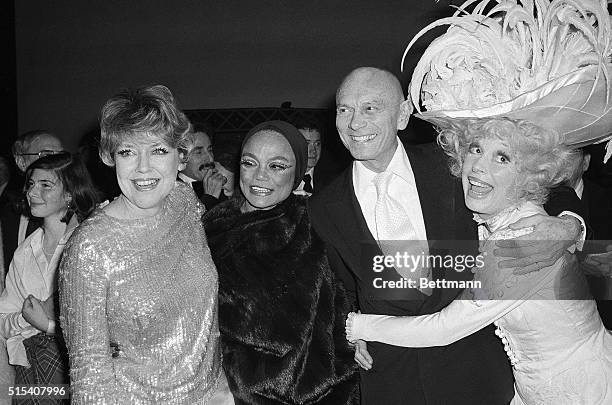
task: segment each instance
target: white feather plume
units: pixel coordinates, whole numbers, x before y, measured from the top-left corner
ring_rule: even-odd
[[[612,41],[611,20],[605,0],[468,0],[460,6],[453,16],[438,20],[421,30],[412,40],[404,52],[402,64],[411,47],[426,32],[437,26],[449,25],[447,32],[432,42],[422,56],[413,73],[409,94],[421,118],[443,126],[445,120],[466,118],[500,116],[526,120],[559,131],[565,144],[577,147],[612,139]],[[612,155],[612,146],[608,143],[605,161]]]

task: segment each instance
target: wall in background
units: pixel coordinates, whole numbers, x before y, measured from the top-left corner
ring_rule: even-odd
[[[0,68],[0,96],[3,101],[3,126],[4,134],[0,138],[0,152],[9,151],[11,146],[13,137],[17,132],[17,112],[16,63],[15,35],[14,14],[14,1],[5,1],[0,3],[0,28],[1,48],[3,62]]]
[[[122,88],[157,83],[168,85],[184,109],[251,107],[278,107],[283,101],[291,101],[294,107],[317,108],[333,107],[334,92],[340,81],[352,68],[369,65],[387,68],[398,74],[403,49],[416,32],[430,21],[452,12],[448,1],[418,0],[352,1],[314,0],[303,2],[283,0],[163,1],[67,1],[15,0],[16,55],[18,110],[18,133],[37,128],[48,128],[58,133],[72,149],[82,136],[96,126],[98,112],[105,100]],[[405,73],[402,78],[405,85],[409,78]],[[412,67],[414,57],[407,66]]]

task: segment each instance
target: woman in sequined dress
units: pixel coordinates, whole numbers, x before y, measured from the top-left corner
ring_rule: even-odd
[[[57,266],[66,242],[79,222],[92,212],[97,201],[97,194],[87,171],[79,159],[68,153],[61,153],[40,158],[29,166],[25,174],[25,195],[31,215],[43,219],[43,224],[19,245],[11,262],[6,281],[6,288],[0,297],[0,332],[7,341],[10,364],[14,365],[16,370],[15,385],[68,384],[68,358],[61,334],[56,322],[58,313],[54,304],[57,290],[56,275]],[[24,404],[38,404],[34,398],[18,402]],[[49,403],[66,403],[67,401],[56,400]]]
[[[190,126],[185,116],[177,107],[171,93],[166,87],[158,85],[123,92],[109,99],[102,110],[100,157],[107,165],[115,167],[121,195],[102,209],[98,210],[76,230],[68,244],[60,268],[60,285],[61,319],[70,358],[72,397],[74,404],[220,404],[233,403],[221,367],[217,318],[217,272],[211,259],[200,217],[204,210],[190,188],[176,181],[177,171],[182,167],[188,151],[187,136]]]
[[[513,274],[514,269],[499,268],[492,252],[498,239],[509,239],[530,233],[529,229],[512,230],[508,226],[518,220],[536,214],[545,214],[542,205],[550,188],[570,177],[576,168],[575,152],[559,144],[559,135],[525,121],[492,118],[468,121],[466,126],[443,131],[437,140],[450,157],[454,174],[462,178],[466,206],[472,211],[479,226],[480,250],[484,264],[475,268],[475,280],[482,283],[482,288],[466,289],[461,297],[436,314],[412,317],[396,317],[380,315],[350,314],[347,323],[347,337],[351,342],[359,339],[409,347],[424,347],[448,345],[492,323],[497,326],[496,334],[501,338],[513,368],[516,392],[512,404],[612,404],[612,334],[604,328],[594,301],[590,297],[587,284],[573,257],[568,253],[552,265],[537,272],[521,275]]]

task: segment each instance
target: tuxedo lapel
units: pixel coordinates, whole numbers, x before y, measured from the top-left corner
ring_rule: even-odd
[[[588,224],[591,220],[590,206],[591,204],[590,187],[587,186],[587,182],[585,180],[583,190],[581,198],[580,197],[582,207],[586,216],[585,220]]]
[[[451,176],[448,167],[448,161],[445,155],[439,150],[437,145],[430,144],[421,146],[405,146],[414,173],[425,223],[430,249],[430,254],[453,255],[477,254],[477,237],[476,226],[471,214],[465,207],[461,184],[459,180]],[[422,313],[432,313],[438,311],[452,301],[461,290],[449,288],[440,289],[436,288],[432,296],[421,309]],[[434,269],[434,278],[443,278],[447,280],[469,280],[473,278],[473,274],[469,271],[458,272],[453,269]]]
[[[429,145],[425,147],[404,145],[414,174],[425,225],[428,240],[438,240],[449,239],[454,236],[448,234],[450,217],[455,211],[454,187],[446,168],[446,162],[438,162],[439,154]]]
[[[341,174],[342,178],[341,185],[336,189],[335,198],[325,204],[329,214],[329,220],[336,232],[338,236],[337,240],[342,249],[342,256],[353,273],[358,278],[360,278],[360,263],[362,252],[362,247],[364,243],[376,243],[368,228],[359,203],[354,192],[351,166]]]

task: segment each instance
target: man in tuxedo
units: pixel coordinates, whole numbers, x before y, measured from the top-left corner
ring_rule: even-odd
[[[223,185],[227,180],[215,166],[212,140],[213,142],[214,133],[211,127],[203,123],[194,123],[192,127],[193,147],[185,167],[178,175],[179,179],[192,187],[198,197],[208,210],[227,198],[223,193]]]
[[[315,168],[321,156],[322,147],[321,138],[322,130],[320,124],[314,120],[309,120],[302,118],[298,118],[291,123],[298,129],[298,130],[306,140],[308,147],[308,153],[307,170],[302,181],[294,191],[294,194],[310,196],[314,193],[315,182],[318,190],[322,186],[319,182],[320,178],[315,178]]]
[[[311,201],[312,224],[327,245],[330,264],[344,284],[357,309],[364,313],[395,315],[414,315],[438,312],[460,294],[460,289],[437,288],[430,292],[411,289],[400,291],[375,291],[372,285],[374,275],[372,261],[373,255],[381,255],[378,218],[390,212],[379,213],[379,201],[391,202],[402,209],[391,220],[401,224],[396,238],[388,235],[384,239],[432,241],[456,241],[446,248],[450,254],[477,253],[477,238],[476,225],[464,204],[461,182],[449,174],[446,158],[436,145],[410,146],[400,142],[396,131],[406,128],[412,109],[411,101],[405,100],[399,81],[389,72],[374,68],[359,68],[350,73],[343,81],[336,94],[337,111],[336,124],[341,140],[354,158],[353,164]],[[508,404],[514,395],[512,374],[508,360],[491,325],[449,346],[414,349],[397,347],[374,342],[356,342],[355,360],[366,370],[361,373],[362,404],[390,405],[401,404]],[[531,218],[536,223],[541,220],[535,231],[545,233],[547,242],[528,247],[520,242],[512,242],[517,246],[501,249],[500,255],[518,257],[510,260],[509,267],[533,266],[532,256],[543,262],[535,266],[543,267],[552,264],[568,246],[560,241],[578,235],[580,226],[573,217],[553,218]],[[454,280],[468,280],[473,276],[470,271],[435,269],[430,277]],[[389,280],[400,280],[401,276],[391,267],[376,275]]]

